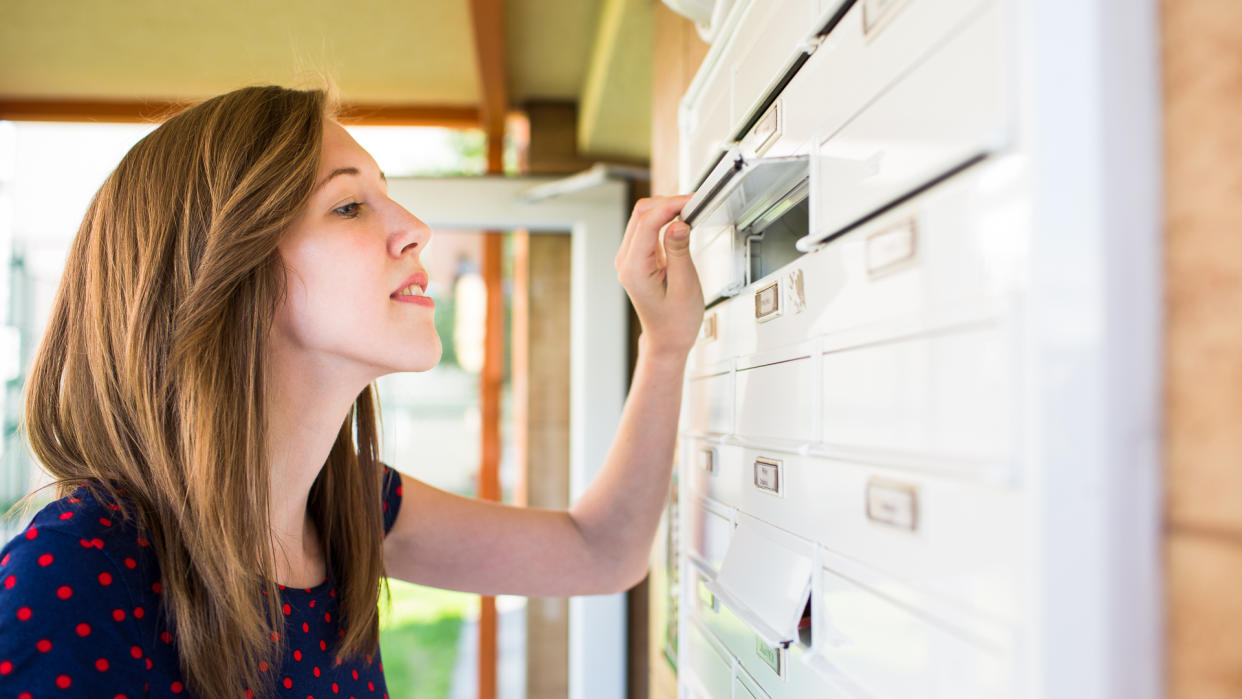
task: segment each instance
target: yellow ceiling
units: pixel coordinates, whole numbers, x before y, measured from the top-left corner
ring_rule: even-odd
[[[0,4],[0,99],[193,101],[249,84],[321,85],[325,76],[335,83],[344,102],[400,105],[473,106],[481,99],[468,0],[355,0],[349,3],[320,0],[115,0],[108,2],[73,0],[3,0]],[[504,0],[507,84],[514,106],[530,99],[583,100],[588,81],[594,86],[587,109],[596,121],[580,123],[584,150],[646,159],[648,143],[647,129],[623,127],[626,122],[646,122],[650,103],[650,3],[656,0]],[[608,134],[604,147],[594,147],[588,133]],[[647,37],[615,36],[620,25]],[[640,18],[624,16],[636,9]]]

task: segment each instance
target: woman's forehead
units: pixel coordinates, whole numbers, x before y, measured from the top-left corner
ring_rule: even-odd
[[[324,134],[319,172],[321,178],[336,170],[344,168],[356,168],[363,172],[378,171],[378,166],[372,156],[356,142],[350,134],[338,122],[327,120],[324,126]]]

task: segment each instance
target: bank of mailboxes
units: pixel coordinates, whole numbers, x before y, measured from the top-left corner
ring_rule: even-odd
[[[689,360],[679,450],[680,612],[677,655],[681,692],[701,697],[1010,697],[1019,688],[1026,496],[1015,474],[1022,447],[1022,241],[1027,233],[1020,156],[1014,154],[1014,71],[1005,0],[753,0],[738,2],[682,103],[680,170],[683,189],[697,192],[681,214],[692,226],[691,244],[708,306],[700,339]]]

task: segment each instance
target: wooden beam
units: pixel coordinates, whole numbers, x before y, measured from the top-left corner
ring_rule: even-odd
[[[499,499],[500,415],[500,400],[503,376],[503,281],[502,277],[503,231],[488,231],[483,250],[483,276],[488,292],[484,367],[480,379],[481,403],[482,461],[480,475],[480,498]],[[503,147],[508,100],[506,81],[502,0],[471,0],[472,23],[480,86],[480,122],[485,132],[487,145],[487,174],[503,173]],[[497,692],[497,614],[494,597],[483,597],[480,601],[478,699],[495,699]]]
[[[193,104],[189,102],[132,100],[127,101],[75,100],[28,100],[0,99],[0,120],[29,121],[128,123],[157,123]],[[339,108],[339,119],[343,124],[364,125],[426,126],[452,128],[479,128],[480,123],[480,109],[469,105],[435,105],[360,103],[342,103]]]
[[[479,498],[488,501],[500,501],[499,467],[501,448],[500,406],[503,383],[503,345],[504,323],[503,254],[504,235],[502,231],[486,231],[481,266],[486,289],[484,360],[479,382],[480,386],[481,439],[482,443],[479,483]],[[479,632],[479,699],[495,699],[497,692],[497,653],[498,617],[494,597],[481,597]]]
[[[499,174],[502,169],[502,157],[506,115],[508,110],[508,96],[505,65],[504,20],[503,0],[471,0],[472,23],[481,94],[480,105],[480,119],[488,138],[489,174]]]
[[[352,103],[341,104],[337,118],[342,124],[376,126],[429,126],[461,129],[476,128],[480,127],[480,113],[476,107],[467,105],[395,105]]]
[[[1,99],[0,104],[0,119],[16,121],[101,122],[126,123],[147,123],[160,122],[191,105],[189,102],[155,101],[103,101],[81,100],[19,100]]]

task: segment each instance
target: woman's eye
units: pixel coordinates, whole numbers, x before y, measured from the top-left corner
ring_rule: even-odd
[[[358,214],[362,203],[356,202],[350,202],[333,210],[335,214],[339,215],[346,218],[355,218]]]

